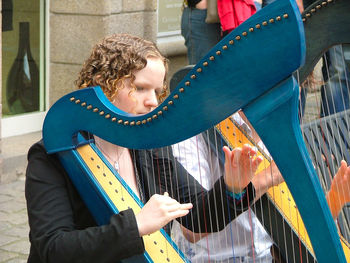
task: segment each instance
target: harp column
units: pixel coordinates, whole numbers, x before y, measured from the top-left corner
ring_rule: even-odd
[[[318,262],[346,262],[345,258],[336,228],[316,173],[314,169],[303,140],[298,120],[298,103],[299,87],[294,78],[291,77],[255,101],[246,106],[243,110],[247,117],[258,133],[274,159],[285,179],[297,205],[309,235]]]

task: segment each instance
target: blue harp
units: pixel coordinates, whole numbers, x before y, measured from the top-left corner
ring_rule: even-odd
[[[97,170],[89,163],[91,159],[105,159],[95,146],[87,141],[80,135],[80,131],[86,131],[115,144],[132,149],[149,149],[167,146],[191,137],[213,126],[241,108],[264,142],[283,175],[298,206],[313,245],[316,257],[319,262],[346,262],[333,220],[301,136],[297,113],[299,87],[291,74],[303,64],[305,55],[305,41],[302,20],[298,9],[294,1],[280,0],[268,6],[250,18],[218,43],[188,74],[166,100],[153,111],[143,116],[133,116],[118,109],[109,102],[99,87],[89,88],[76,91],[63,97],[52,106],[44,122],[43,133],[45,148],[49,154],[57,154],[84,201],[99,224],[107,223],[112,214],[131,207],[137,213],[143,205],[118,175],[106,162],[105,175],[99,175]],[[163,230],[144,237],[145,254],[124,260],[126,262],[186,262],[187,260],[171,241]],[[105,176],[115,184],[120,183],[129,193],[127,204],[119,201],[121,197],[107,186]],[[153,245],[155,240],[157,244],[162,243],[169,253],[165,255],[164,249]]]

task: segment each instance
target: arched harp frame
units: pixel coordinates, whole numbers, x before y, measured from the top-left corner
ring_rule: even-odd
[[[302,20],[294,0],[280,0],[268,6],[242,24],[216,45],[188,74],[166,100],[153,111],[143,116],[133,116],[118,109],[110,103],[99,87],[76,91],[63,97],[50,109],[45,120],[43,130],[44,143],[48,153],[57,153],[69,174],[78,174],[86,165],[79,154],[79,146],[86,143],[79,134],[80,131],[88,131],[112,143],[134,149],[155,148],[173,144],[195,135],[213,126],[241,108],[252,125],[261,137],[283,175],[302,216],[317,258],[318,262],[346,262],[337,231],[302,138],[298,120],[298,101],[299,87],[291,74],[303,64],[305,56],[305,40]],[[119,211],[111,204],[103,201],[104,193],[100,197],[93,198],[93,203],[87,205],[100,223],[109,215]],[[88,203],[90,196],[84,195],[84,190],[95,188],[87,181],[76,185],[84,200]],[[138,206],[142,206],[135,196],[132,196]],[[152,260],[146,255],[147,260]],[[76,179],[72,178],[73,184]]]

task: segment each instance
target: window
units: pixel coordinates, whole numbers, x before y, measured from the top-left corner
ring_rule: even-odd
[[[6,137],[40,130],[41,129],[45,108],[45,65],[44,61],[45,53],[44,47],[45,25],[45,18],[44,20],[45,9],[44,0],[3,0],[2,3],[2,126],[2,136]]]

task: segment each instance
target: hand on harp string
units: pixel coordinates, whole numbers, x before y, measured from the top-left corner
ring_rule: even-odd
[[[174,199],[170,197],[166,191],[163,195],[154,194],[150,199],[136,216],[136,219],[140,236],[142,236],[153,233],[163,227],[171,221],[179,217],[186,216],[189,212],[189,210],[194,206],[190,203],[186,204],[181,204]]]
[[[231,151],[226,145],[223,149],[225,156],[225,180],[226,186],[228,190],[234,193],[241,193],[246,187],[250,182],[255,174],[259,164],[262,162],[262,158],[256,155],[258,153],[249,145],[243,145],[242,149],[238,147]]]
[[[225,156],[225,182],[228,189],[234,193],[241,193],[251,181],[255,189],[255,201],[261,196],[271,187],[279,184],[284,180],[275,163],[272,161],[270,166],[256,174],[256,172],[263,159],[262,157],[257,155],[257,149],[246,143],[242,148],[238,147],[235,148],[231,151],[226,145],[223,149]]]

